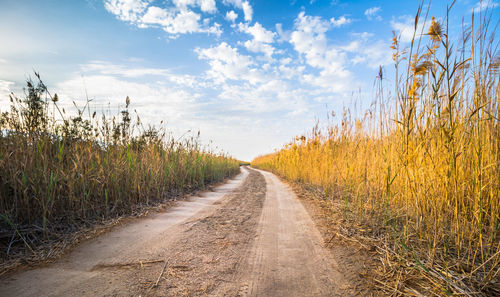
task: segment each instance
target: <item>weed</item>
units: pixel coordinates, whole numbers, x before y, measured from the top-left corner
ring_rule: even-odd
[[[352,119],[347,109],[340,125],[321,130],[316,126],[310,134],[299,137],[274,154],[259,157],[252,161],[253,166],[273,171],[290,180],[313,185],[320,188],[326,193],[341,193],[334,197],[347,200],[343,203],[361,217],[369,216],[373,225],[387,229],[387,246],[393,246],[390,250],[399,251],[395,258],[406,255],[406,264],[398,264],[409,269],[419,268],[422,285],[416,289],[424,295],[453,293],[469,295],[480,294],[500,294],[500,142],[499,55],[494,36],[496,25],[491,25],[491,12],[482,12],[479,20],[473,17],[470,27],[464,26],[461,42],[456,49],[452,44],[448,29],[448,18],[453,4],[449,6],[442,24],[433,17],[428,32],[416,32],[422,20],[422,5],[418,10],[415,20],[415,33],[409,49],[401,49],[398,36],[394,36],[392,47],[396,73],[394,93],[389,103],[384,96],[382,69],[377,82],[377,98],[364,117]],[[400,285],[416,275],[404,272],[408,278],[395,287],[389,287],[392,292],[415,294],[415,289]],[[406,74],[401,76],[401,68],[407,66]]]

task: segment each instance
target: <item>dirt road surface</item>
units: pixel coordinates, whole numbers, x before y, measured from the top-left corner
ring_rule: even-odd
[[[179,203],[167,211],[128,223],[82,244],[52,264],[5,276],[0,281],[0,296],[349,296],[355,293],[347,289],[353,280],[346,278],[339,268],[332,253],[323,247],[324,241],[307,212],[292,190],[271,173],[244,168],[237,177],[209,192],[205,192]]]

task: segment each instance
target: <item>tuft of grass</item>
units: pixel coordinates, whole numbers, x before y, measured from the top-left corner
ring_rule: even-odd
[[[314,127],[311,133],[297,138],[275,153],[259,157],[252,161],[253,166],[272,171],[287,179],[320,188],[328,198],[345,200],[345,208],[353,212],[359,221],[369,221],[373,228],[381,231],[389,267],[396,269],[396,273],[390,269],[380,278],[385,278],[384,289],[399,295],[445,295],[449,294],[478,295],[500,295],[500,136],[499,61],[498,44],[494,36],[497,24],[492,24],[491,11],[482,12],[479,19],[473,14],[470,25],[464,25],[459,44],[453,44],[448,29],[448,17],[453,5],[449,5],[442,24],[432,17],[428,32],[416,32],[421,22],[427,22],[420,5],[415,20],[415,34],[409,48],[401,49],[398,36],[394,36],[392,48],[396,75],[393,96],[386,95],[382,68],[376,82],[377,98],[363,117],[353,117],[347,108],[339,125],[321,129]]]
[[[153,127],[144,127],[138,118],[133,120],[129,112],[130,98],[126,98],[126,107],[117,115],[111,118],[90,113],[89,101],[83,108],[76,106],[77,114],[69,115],[58,105],[59,99],[57,94],[51,94],[36,72],[36,81],[28,79],[24,98],[19,98],[12,93],[10,110],[0,114],[0,239],[1,258],[4,262],[13,256],[14,247],[27,247],[32,252],[42,240],[54,240],[65,234],[107,219],[131,214],[142,207],[172,199],[181,194],[202,188],[209,184],[219,182],[239,172],[239,161],[221,153],[200,146],[197,136],[176,140],[167,136],[164,130]]]

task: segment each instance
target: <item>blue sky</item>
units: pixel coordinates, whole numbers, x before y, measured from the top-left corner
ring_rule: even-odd
[[[37,70],[52,91],[57,93],[69,109],[73,102],[83,103],[87,92],[97,110],[109,104],[113,109],[123,105],[126,96],[130,96],[133,109],[137,110],[144,122],[158,124],[163,120],[167,129],[176,137],[188,131],[201,131],[202,143],[210,143],[240,159],[249,160],[260,154],[271,152],[297,135],[306,132],[319,120],[323,121],[331,109],[338,115],[357,97],[366,108],[373,97],[373,84],[379,66],[383,66],[390,85],[392,71],[390,43],[394,29],[405,45],[413,32],[414,15],[420,1],[327,1],[177,0],[171,1],[149,0],[96,0],[64,1],[0,0],[0,111],[8,108],[8,93],[12,91],[19,93],[27,77]],[[457,0],[450,18],[450,32],[459,32],[462,17],[469,23],[472,9],[479,11],[486,7],[492,8],[494,22],[498,21],[499,3],[494,1]],[[447,1],[432,1],[429,15],[442,20],[445,14]]]

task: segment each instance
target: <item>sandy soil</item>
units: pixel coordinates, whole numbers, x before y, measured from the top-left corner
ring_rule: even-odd
[[[266,198],[258,229],[258,234],[247,261],[249,267],[244,285],[241,290],[242,296],[345,296],[342,289],[346,281],[337,269],[337,263],[323,247],[323,242],[322,238],[305,209],[290,188],[284,184],[274,175],[264,171],[259,171],[266,178]]]
[[[0,296],[353,296],[352,285],[356,280],[340,269],[333,253],[324,247],[324,241],[308,213],[291,189],[270,173],[244,168],[236,178],[210,192],[203,193],[177,205],[165,212],[134,221],[84,243],[53,264],[6,276],[0,279]]]

